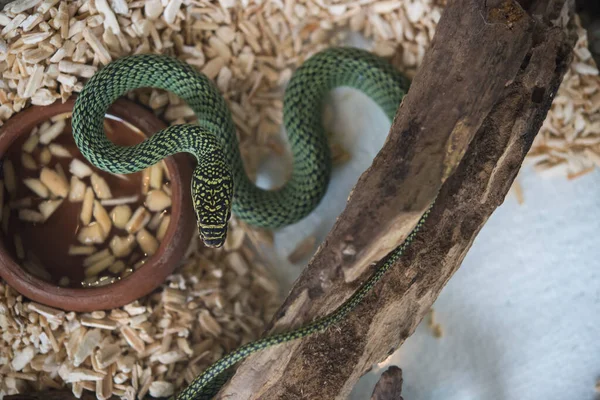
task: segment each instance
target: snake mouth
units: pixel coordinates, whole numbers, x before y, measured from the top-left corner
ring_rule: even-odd
[[[213,239],[203,238],[203,241],[206,247],[213,248],[219,248],[223,246],[225,240],[220,238],[218,239]]]
[[[226,239],[227,233],[226,229],[220,226],[199,226],[199,233],[201,238],[206,246],[212,248],[219,248],[223,246]]]

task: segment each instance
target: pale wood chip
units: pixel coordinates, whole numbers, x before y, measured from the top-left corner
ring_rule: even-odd
[[[133,214],[130,219],[125,226],[125,230],[130,233],[135,233],[144,228],[150,219],[150,214],[144,207],[140,206]]]
[[[18,215],[20,220],[35,223],[40,223],[45,221],[44,215],[37,211],[26,209],[20,209]]]
[[[69,171],[74,175],[81,179],[82,179],[88,176],[92,175],[93,172],[91,168],[86,164],[80,160],[75,158],[71,162],[69,167]]]
[[[28,309],[32,311],[36,312],[41,315],[48,319],[61,320],[65,317],[65,312],[51,307],[36,303],[32,302],[28,304]]]
[[[117,257],[126,257],[130,255],[134,248],[136,243],[135,237],[131,234],[125,237],[115,236],[111,239],[109,245],[111,250],[113,254]]]
[[[56,93],[44,88],[42,88],[37,90],[31,98],[31,105],[46,106],[53,104],[57,97]]]
[[[99,13],[103,14],[104,18],[104,28],[108,30],[110,28],[115,35],[120,35],[121,31],[120,26],[115,15],[113,11],[106,0],[95,0],[95,6]]]
[[[83,336],[76,349],[73,355],[73,365],[76,367],[80,366],[93,352],[95,348],[99,345],[102,339],[102,332],[98,329],[91,329],[86,332]]]
[[[108,330],[113,330],[118,327],[118,323],[114,321],[107,319],[97,319],[85,317],[81,317],[81,324],[84,326]],[[100,347],[99,353],[103,351],[106,347]],[[100,365],[101,368],[105,368],[109,365]],[[120,347],[116,346],[118,350],[118,348]]]
[[[117,15],[118,14],[126,16],[127,16],[129,12],[129,7],[126,0],[111,0],[111,7]]]
[[[35,355],[35,351],[34,347],[30,345],[20,350],[15,351],[15,353],[11,362],[11,366],[14,371],[20,371],[24,369],[31,361]]]
[[[111,255],[98,261],[87,268],[85,270],[84,274],[86,278],[90,278],[98,275],[112,265],[115,261],[115,256],[111,254]]]
[[[98,252],[91,255],[83,260],[83,266],[85,267],[89,267],[97,262],[102,260],[111,256],[111,253],[109,249],[105,249],[103,250]]]
[[[39,155],[39,163],[42,165],[48,165],[50,162],[52,158],[52,155],[49,150],[48,147],[44,147],[41,151]]]
[[[31,134],[28,138],[24,143],[22,147],[23,151],[30,154],[36,147],[39,141],[39,136],[36,134]]]
[[[12,197],[16,196],[17,187],[17,183],[15,171],[13,164],[9,159],[5,159],[3,162],[4,186],[5,184],[6,189],[10,195]]]
[[[63,146],[58,144],[52,143],[47,147],[52,155],[61,158],[70,158],[71,156],[70,152]]]
[[[128,204],[135,203],[139,200],[139,196],[137,195],[133,195],[131,196],[123,197],[108,199],[103,199],[100,201],[103,206],[111,206]]]
[[[87,187],[84,194],[82,207],[80,213],[80,219],[83,225],[89,225],[91,221],[93,211],[94,197],[94,193],[92,187]]]
[[[23,152],[21,155],[21,162],[23,166],[27,169],[31,170],[35,170],[37,169],[37,165],[35,160],[30,154]]]
[[[90,255],[96,252],[96,248],[93,246],[81,246],[71,245],[68,251],[68,255],[76,256],[79,255]]]
[[[351,156],[342,146],[335,142],[331,144],[331,151],[332,161],[333,165],[340,165],[350,160]]]
[[[91,178],[91,184],[94,191],[96,195],[99,199],[107,199],[113,197],[109,186],[105,180],[99,175],[95,173],[92,173]]]
[[[93,222],[87,226],[82,227],[79,232],[77,236],[78,241],[82,244],[87,245],[95,244],[99,244],[103,243],[105,239],[103,230],[99,224],[95,222]]]
[[[66,126],[65,120],[58,120],[46,129],[40,129],[39,136],[39,142],[45,145],[51,142],[63,132]]]
[[[32,97],[35,93],[42,85],[42,80],[44,76],[44,67],[38,64],[34,66],[34,70],[28,80],[23,94],[23,98],[28,98]]]
[[[145,347],[144,343],[135,332],[134,330],[129,327],[123,327],[119,329],[128,344],[135,350],[140,353],[144,352]]]
[[[147,226],[148,229],[154,231],[159,227],[161,221],[165,214],[164,212],[160,212],[154,214],[148,223]]]
[[[165,235],[170,224],[170,219],[171,219],[170,215],[165,215],[162,219],[156,234],[157,240],[162,241]]]
[[[184,359],[185,359],[185,354],[182,352],[178,350],[172,350],[174,351],[169,351],[158,355],[156,358],[159,362],[166,365],[175,363]]]
[[[38,5],[42,0],[15,0],[5,6],[4,11],[9,11],[14,14],[18,14],[26,10],[34,7]]]
[[[227,255],[225,259],[226,262],[238,276],[242,276],[246,275],[249,271],[249,267],[247,263],[240,252],[232,252]]]
[[[145,204],[149,211],[158,212],[162,211],[171,206],[171,198],[166,193],[161,190],[151,190],[147,195]]]
[[[578,73],[584,75],[589,75],[598,76],[599,72],[598,68],[586,63],[582,63],[581,62],[573,64],[572,68]]]
[[[149,172],[149,185],[150,187],[155,189],[159,189],[162,187],[163,183],[164,170],[161,164],[161,162],[150,167]]]
[[[219,324],[210,313],[206,310],[202,310],[200,313],[198,318],[200,325],[204,331],[210,334],[215,337],[216,337],[222,333],[222,328]]]
[[[112,57],[104,45],[88,28],[83,30],[83,36],[86,41],[89,45],[92,48],[102,64],[106,65],[112,61]]]
[[[165,21],[169,24],[171,24],[175,22],[175,20],[177,13],[183,2],[183,0],[168,0],[168,2],[164,10],[163,17]]]
[[[238,250],[243,244],[245,237],[245,233],[243,229],[239,228],[229,229],[226,240],[224,244],[224,248],[227,252]]]
[[[224,66],[226,61],[221,57],[216,57],[211,60],[202,68],[201,72],[206,75],[210,79],[215,79],[223,66]]]
[[[6,375],[10,378],[18,379],[26,381],[32,381],[34,382],[38,380],[37,375],[38,374],[32,373],[10,372]]]
[[[118,205],[114,207],[110,214],[111,219],[116,228],[124,229],[127,223],[131,217],[132,212],[130,207],[127,205]]]
[[[11,19],[9,16],[4,13],[0,13],[0,26],[4,26],[8,25],[11,21]]]
[[[152,397],[157,398],[162,398],[171,396],[174,392],[174,387],[172,383],[164,381],[155,381],[150,384],[149,388],[149,392]]]
[[[15,33],[17,28],[17,27],[21,25],[25,20],[27,15],[23,14],[18,14],[8,23],[6,24],[0,33],[1,36],[5,37],[10,33],[14,31]]]
[[[114,274],[121,274],[126,268],[125,263],[121,260],[116,260],[108,269],[109,271]]]
[[[136,234],[136,239],[138,244],[144,253],[151,256],[158,250],[159,243],[155,237],[149,232],[145,229],[141,228]]]
[[[44,218],[44,220],[46,220],[59,208],[63,201],[62,199],[58,199],[54,200],[47,200],[42,202],[38,205],[38,209],[39,209]]]
[[[112,228],[112,224],[111,219],[106,211],[99,201],[95,199],[93,207],[93,216],[100,225],[105,235],[109,234]]]
[[[144,12],[146,17],[151,20],[155,20],[159,18],[163,11],[163,6],[161,1],[159,0],[147,0],[144,4]]]
[[[59,174],[53,170],[46,167],[43,167],[40,176],[40,181],[55,195],[64,198],[68,196],[69,190],[69,183]]]
[[[43,184],[41,180],[32,178],[26,178],[28,179],[24,179],[23,183],[32,191],[38,196],[42,198],[48,198],[50,193],[47,187]]]
[[[105,374],[88,369],[82,368],[74,368],[69,374],[65,382],[69,383],[73,382],[90,381],[99,381],[104,378]]]
[[[300,261],[309,255],[313,251],[316,244],[316,238],[313,236],[309,236],[300,242],[292,252],[288,255],[288,259],[290,263],[296,263]]]
[[[70,202],[80,202],[84,200],[85,195],[86,191],[86,187],[85,183],[75,176],[75,175],[71,176],[70,186],[69,197],[68,196]],[[92,194],[92,200],[93,198],[93,192]]]
[[[60,72],[77,76],[84,78],[90,78],[97,72],[97,67],[80,63],[72,62],[64,60],[60,60],[58,63],[58,67]],[[101,1],[107,1],[103,0]]]

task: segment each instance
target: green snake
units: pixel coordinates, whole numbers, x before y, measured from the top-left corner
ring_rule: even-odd
[[[111,62],[92,76],[76,99],[72,116],[73,133],[76,144],[85,158],[95,166],[108,172],[126,174],[140,171],[171,155],[182,152],[191,153],[197,160],[191,183],[191,192],[200,237],[208,247],[221,247],[226,239],[228,222],[232,212],[241,220],[255,226],[274,229],[295,223],[310,213],[321,201],[327,189],[332,169],[331,156],[322,120],[322,107],[328,93],[334,88],[346,86],[358,89],[377,103],[391,121],[409,87],[410,81],[385,60],[364,50],[353,48],[330,48],[308,58],[295,72],[285,90],[283,120],[293,156],[293,173],[287,184],[273,191],[258,188],[246,175],[240,154],[233,119],[225,100],[211,80],[183,61],[165,55],[143,54],[124,57]],[[197,117],[197,124],[174,125],[157,132],[139,144],[132,146],[116,146],[104,135],[103,120],[112,103],[127,92],[142,87],[160,88],[175,93],[193,109]],[[356,307],[409,245],[429,214],[429,208],[403,243],[390,253],[372,276],[334,312],[293,331],[263,338],[243,346],[214,363],[177,396],[177,400],[211,399],[230,376],[229,368],[256,351],[322,331],[342,320]]]

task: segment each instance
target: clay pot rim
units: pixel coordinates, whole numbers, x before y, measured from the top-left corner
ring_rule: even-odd
[[[27,298],[42,304],[69,311],[90,311],[117,308],[130,303],[148,294],[160,286],[179,264],[187,249],[195,229],[195,217],[193,213],[189,188],[192,168],[189,158],[184,153],[163,159],[171,176],[172,200],[171,221],[156,253],[152,256],[137,270],[128,276],[114,283],[99,287],[85,288],[67,288],[58,286],[36,277],[22,268],[6,249],[3,241],[0,239],[0,276],[12,287]],[[0,129],[0,159],[20,135],[29,134],[33,127],[54,116],[72,111],[76,98],[72,98],[63,103],[58,101],[48,106],[31,106],[10,118]],[[149,110],[126,99],[119,99],[111,107],[108,114],[121,119],[132,125],[148,136],[167,126]]]

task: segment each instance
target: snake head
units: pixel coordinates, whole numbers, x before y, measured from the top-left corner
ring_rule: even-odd
[[[233,193],[233,179],[229,170],[224,163],[218,162],[202,164],[195,169],[192,181],[192,194],[196,215],[199,234],[204,243],[208,247],[218,248],[224,245],[227,235],[228,222],[231,216],[231,204]]]

